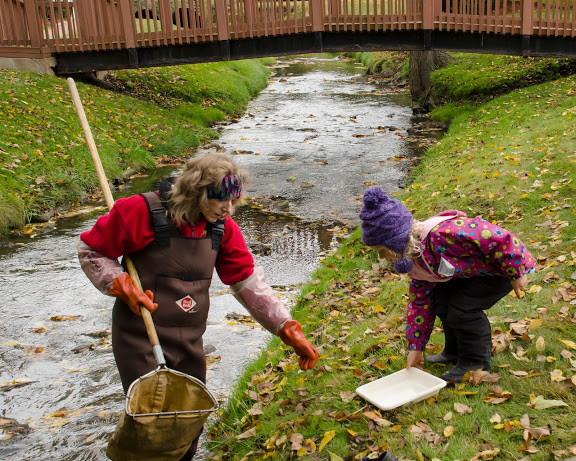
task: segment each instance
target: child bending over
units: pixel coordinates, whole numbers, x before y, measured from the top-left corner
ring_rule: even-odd
[[[398,200],[388,197],[382,189],[373,186],[364,193],[364,205],[361,212],[363,243],[377,251],[380,258],[392,262],[397,272],[409,274],[410,279],[406,337],[408,342],[407,368],[424,364],[423,352],[431,334],[436,316],[441,320],[445,338],[444,351],[427,357],[428,362],[434,364],[455,364],[441,376],[445,381],[461,381],[467,372],[479,369],[491,371],[491,327],[485,312],[513,289],[519,299],[528,282],[526,274],[534,271],[535,260],[517,236],[479,217],[469,218],[462,211],[446,211],[423,222],[415,221],[407,208]]]

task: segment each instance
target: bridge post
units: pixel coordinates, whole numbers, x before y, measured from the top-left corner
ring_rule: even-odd
[[[530,55],[530,39],[533,33],[534,19],[534,0],[522,0],[522,43],[522,55],[526,57]]]
[[[422,0],[422,25],[424,36],[424,50],[432,50],[432,32],[434,25],[434,13],[436,9],[435,5],[439,0]]]
[[[322,32],[324,31],[324,19],[322,13],[322,5],[320,0],[310,0],[310,12],[312,24],[312,30]]]
[[[120,12],[120,20],[122,25],[122,29],[124,33],[125,47],[128,49],[136,47],[136,43],[134,17],[133,4],[132,0],[120,0],[118,4]]]
[[[229,23],[228,16],[227,0],[215,0],[215,9],[217,25],[218,40],[229,40],[228,21]]]
[[[422,0],[422,24],[424,30],[432,30],[434,23],[434,18],[435,4],[439,0]]]
[[[41,48],[43,44],[41,37],[42,37],[38,11],[38,4],[37,0],[24,0],[24,6],[26,19],[28,26],[28,31],[30,39],[30,43],[31,47]]]
[[[522,0],[522,35],[533,35],[534,9],[534,0]]]

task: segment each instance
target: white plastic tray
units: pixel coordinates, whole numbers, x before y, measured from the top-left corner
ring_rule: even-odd
[[[436,394],[447,384],[444,380],[423,371],[417,368],[410,368],[409,370],[403,369],[357,388],[356,393],[377,407],[383,410],[390,410],[409,403],[414,403],[423,400]]]

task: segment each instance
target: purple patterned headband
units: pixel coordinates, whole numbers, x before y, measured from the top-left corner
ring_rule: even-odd
[[[211,185],[207,187],[207,198],[212,199],[219,199],[238,198],[241,196],[242,188],[242,178],[238,175],[226,175],[222,180],[220,184],[216,185]]]

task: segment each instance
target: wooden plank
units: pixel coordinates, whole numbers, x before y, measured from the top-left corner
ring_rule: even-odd
[[[39,59],[49,58],[52,54],[48,47],[41,47],[19,46],[7,46],[9,47],[0,46],[0,56],[8,58],[18,58]]]
[[[217,25],[217,32],[219,40],[228,40],[230,37],[228,30],[228,22],[227,5],[226,0],[215,0],[215,6]]]
[[[67,30],[68,28],[67,38],[69,42],[68,46],[71,50],[76,51],[78,50],[78,43],[77,36],[78,38],[77,24],[74,15],[74,11],[72,2],[66,1],[65,4],[66,18]]]

